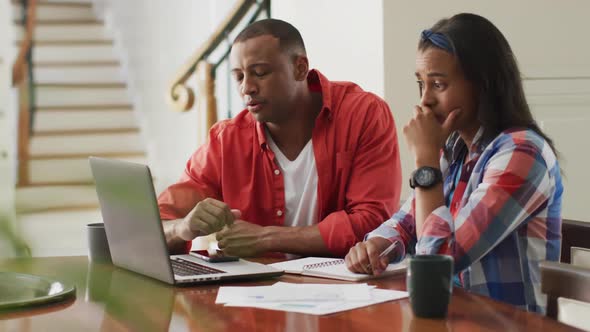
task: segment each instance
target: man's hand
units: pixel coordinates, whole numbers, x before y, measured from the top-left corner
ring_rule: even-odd
[[[264,239],[266,233],[267,233],[264,227],[241,220],[238,220],[217,233],[218,246],[225,254],[233,256],[246,257],[255,256],[269,250],[265,246],[266,241]]]
[[[235,219],[239,218],[241,214],[239,210],[232,210],[223,202],[210,198],[206,198],[198,203],[188,215],[177,224],[176,229],[177,236],[183,240],[190,241],[194,239],[195,237],[207,235],[221,230],[224,226],[233,224]]]
[[[366,241],[357,243],[354,247],[352,247],[347,255],[346,254],[345,261],[347,268],[352,272],[377,275],[386,269],[391,257],[396,254],[392,252],[380,259],[379,256],[391,243],[391,241],[387,239],[379,237],[375,237]]]

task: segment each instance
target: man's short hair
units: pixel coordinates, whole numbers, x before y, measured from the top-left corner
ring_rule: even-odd
[[[279,40],[279,46],[283,52],[292,52],[298,55],[305,55],[306,53],[304,42],[299,31],[291,24],[281,20],[275,19],[264,19],[255,22],[249,25],[240,32],[234,40],[234,44],[245,41],[249,39],[265,35],[271,35]]]

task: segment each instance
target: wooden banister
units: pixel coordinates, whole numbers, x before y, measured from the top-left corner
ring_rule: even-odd
[[[206,114],[206,128],[211,128],[217,121],[217,106],[215,96],[215,81],[213,67],[211,63],[204,61],[200,61],[197,65],[196,73],[197,81],[197,86],[200,92],[197,102],[197,110],[205,110]]]
[[[33,43],[33,37],[35,28],[37,0],[29,0],[26,2],[25,27],[25,35],[20,47],[18,55],[12,67],[12,82],[13,86],[18,86],[19,103],[17,152],[18,154],[18,185],[23,186],[29,184],[29,139],[33,118],[32,111],[35,105],[32,105],[33,96],[31,77],[32,72],[31,57],[31,50]]]
[[[17,144],[18,162],[18,186],[26,186],[29,182],[29,140],[31,116],[29,109],[30,100],[28,94],[30,93],[27,79],[21,79],[18,84],[19,98],[18,134],[17,136],[18,140]],[[24,66],[22,74],[24,78],[28,77],[28,66]]]
[[[31,48],[35,26],[36,18],[36,8],[37,0],[28,0],[27,12],[26,17],[27,17],[25,35],[23,40],[20,46],[19,52],[12,69],[12,83],[14,87],[24,79],[26,70],[27,62],[27,58]]]
[[[229,13],[215,31],[199,49],[191,57],[179,71],[170,86],[169,92],[170,100],[176,111],[187,111],[192,108],[194,101],[194,93],[191,88],[185,84],[188,79],[196,70],[198,64],[213,52],[226,37],[226,33],[233,30],[248,12],[253,5],[257,3],[255,0],[239,0],[230,11]]]

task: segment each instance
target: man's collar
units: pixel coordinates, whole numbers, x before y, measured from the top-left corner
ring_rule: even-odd
[[[312,87],[316,87],[319,85],[322,96],[322,108],[321,112],[324,112],[324,110],[329,113],[333,112],[332,111],[332,94],[330,81],[322,74],[317,69],[312,69],[308,74],[307,81],[308,79],[308,85]]]
[[[452,160],[457,160],[460,156],[463,147],[466,147],[466,144],[460,136],[458,132],[453,132],[449,137],[447,144],[452,144],[451,154]],[[486,142],[483,142],[483,136],[484,130],[483,126],[480,126],[473,139],[468,151],[474,151],[479,154],[481,153],[487,144]]]

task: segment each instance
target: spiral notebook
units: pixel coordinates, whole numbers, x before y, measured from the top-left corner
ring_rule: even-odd
[[[405,273],[406,269],[406,262],[404,261],[397,264],[389,264],[386,270],[377,276],[357,273],[349,271],[343,259],[336,259],[317,257],[307,257],[278,263],[270,264],[274,268],[285,271],[285,273],[294,274],[350,281],[361,281],[399,274]]]

